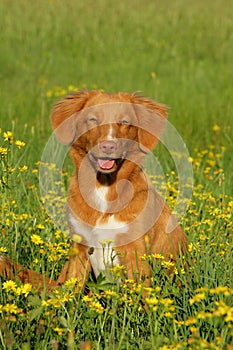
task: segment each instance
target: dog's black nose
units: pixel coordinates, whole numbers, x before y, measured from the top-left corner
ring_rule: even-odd
[[[107,154],[111,154],[115,152],[117,147],[116,142],[112,141],[106,141],[108,140],[101,142],[99,146],[102,152]]]

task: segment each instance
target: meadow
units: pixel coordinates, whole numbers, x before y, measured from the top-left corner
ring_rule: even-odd
[[[232,50],[233,44],[233,2],[229,0],[184,1],[134,0],[111,2],[106,0],[84,1],[41,0],[32,2],[28,0],[2,0],[0,4],[0,163],[0,205],[1,209],[0,230],[0,254],[7,256],[25,266],[56,279],[69,254],[70,242],[67,232],[57,228],[48,213],[40,194],[39,177],[41,157],[47,141],[52,133],[49,116],[53,103],[68,93],[84,88],[110,91],[138,91],[169,106],[169,120],[181,136],[189,152],[188,160],[193,168],[193,181],[192,196],[186,213],[181,223],[189,239],[189,252],[175,269],[175,278],[166,274],[172,263],[164,261],[162,256],[147,255],[143,258],[152,265],[151,287],[127,279],[121,284],[117,283],[124,267],[118,266],[111,271],[111,280],[102,274],[97,281],[88,281],[89,293],[84,293],[77,280],[73,279],[51,293],[44,291],[40,295],[29,285],[0,278],[0,349],[7,349],[155,349],[163,350],[202,349],[233,349],[233,254],[233,197],[232,180],[233,124],[232,120],[233,92]],[[179,177],[169,152],[160,145],[154,152],[165,174],[166,199],[173,208],[178,192]],[[67,158],[62,175],[62,183],[66,189],[73,168],[71,162]],[[56,202],[56,214],[64,215],[64,199],[53,193],[49,193]],[[184,260],[189,260],[188,268],[182,269]],[[154,174],[152,180],[156,187],[158,179]]]

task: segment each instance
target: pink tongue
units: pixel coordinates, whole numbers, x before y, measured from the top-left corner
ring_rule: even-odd
[[[107,170],[111,170],[109,169],[113,168],[114,164],[115,164],[115,160],[108,160],[98,159],[98,164],[100,167],[101,168]]]

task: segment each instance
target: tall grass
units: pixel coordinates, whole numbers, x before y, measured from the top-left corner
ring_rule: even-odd
[[[87,350],[90,342],[93,349],[231,349],[232,338],[232,218],[233,202],[232,179],[233,165],[232,99],[233,93],[232,68],[233,26],[232,17],[233,3],[229,1],[147,1],[132,0],[111,3],[105,0],[91,1],[42,0],[34,2],[27,0],[12,1],[4,0],[0,2],[0,107],[0,152],[1,162],[0,173],[1,223],[0,252],[33,269],[53,278],[57,277],[68,255],[70,243],[67,237],[56,229],[45,211],[40,199],[38,173],[41,155],[51,131],[49,116],[52,104],[73,86],[80,88],[99,88],[109,91],[139,91],[170,106],[169,119],[187,144],[194,169],[194,187],[192,201],[182,224],[189,238],[190,264],[185,273],[181,268],[175,277],[181,288],[166,276],[166,267],[161,259],[155,265],[156,257],[145,257],[153,266],[152,288],[147,290],[148,298],[142,302],[142,295],[146,287],[129,280],[118,286],[118,270],[114,271],[115,279],[111,284],[101,275],[97,283],[89,282],[90,294],[85,296],[73,280],[51,295],[44,293],[40,296],[28,286],[15,285],[1,279],[0,302],[0,347],[4,349],[78,349],[81,341]],[[156,152],[167,175],[168,201],[172,208],[176,196],[177,180],[173,167],[161,145]],[[72,166],[67,162],[63,180],[67,183]],[[27,144],[21,147],[14,143],[20,139]],[[148,312],[143,308],[143,302],[147,304]]]

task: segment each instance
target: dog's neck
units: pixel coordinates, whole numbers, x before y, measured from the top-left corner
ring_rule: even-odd
[[[97,184],[100,186],[110,186],[116,184],[120,181],[126,179],[124,180],[129,180],[133,177],[138,175],[141,171],[142,170],[140,166],[128,160],[124,160],[122,164],[124,163],[124,166],[122,166],[117,170],[111,173],[107,173],[97,172],[96,176]]]
[[[117,175],[117,171],[116,171],[112,173],[107,174],[109,173],[107,173],[97,172],[96,178],[98,183],[101,185],[106,186],[110,186],[116,181]]]

